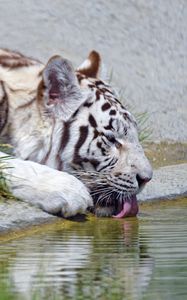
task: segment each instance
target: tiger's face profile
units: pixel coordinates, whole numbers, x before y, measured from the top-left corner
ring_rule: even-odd
[[[16,149],[16,154],[24,159],[32,160],[69,173],[77,177],[89,188],[94,204],[93,211],[99,216],[114,216],[118,218],[137,215],[138,207],[136,196],[152,177],[152,169],[145,155],[138,138],[138,129],[136,121],[132,114],[121,104],[115,91],[111,86],[100,78],[101,58],[97,52],[92,51],[86,61],[75,71],[69,61],[58,56],[53,56],[45,67],[32,61],[30,67],[37,75],[36,90],[36,95],[20,104],[14,102],[14,115],[9,110],[9,129],[14,124],[12,139]],[[3,89],[8,90],[4,80]],[[15,112],[17,112],[17,117],[15,120]],[[11,63],[15,62],[12,58]]]

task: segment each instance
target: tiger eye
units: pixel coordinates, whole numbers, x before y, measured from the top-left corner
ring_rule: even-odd
[[[113,146],[114,144],[116,148],[119,149],[123,146],[122,145],[119,141],[118,142],[114,136],[106,136],[109,142],[113,144]]]
[[[121,149],[122,145],[119,141],[116,140],[115,142],[115,146],[117,149]]]

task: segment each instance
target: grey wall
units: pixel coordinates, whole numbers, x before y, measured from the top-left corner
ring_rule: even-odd
[[[162,140],[187,141],[187,8],[187,0],[94,0],[52,0],[24,0],[0,0],[0,46],[15,49],[46,61],[53,54],[60,53],[72,59],[75,65],[81,62],[90,50],[95,49],[100,51],[109,70],[113,69],[115,76],[115,81],[119,87],[124,89],[124,96],[131,105],[135,107],[137,111],[148,111],[150,116],[150,124],[153,129],[152,140],[157,141]]]

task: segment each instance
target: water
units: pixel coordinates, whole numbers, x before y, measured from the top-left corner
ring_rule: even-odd
[[[98,219],[91,217],[87,222],[67,222],[67,228],[61,223],[34,234],[29,234],[20,238],[0,242],[0,300],[13,299],[19,300],[26,299],[71,299],[132,300],[136,299],[153,300],[182,300],[187,299],[187,199],[172,201],[141,205],[141,212],[139,217],[120,220],[112,219]]]

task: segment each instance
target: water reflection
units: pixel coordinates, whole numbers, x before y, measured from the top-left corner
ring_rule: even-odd
[[[9,299],[106,299],[171,299],[172,292],[172,299],[179,299],[180,294],[184,295],[187,291],[185,281],[187,277],[187,256],[186,252],[187,242],[186,230],[187,225],[183,206],[178,212],[178,216],[173,222],[173,214],[177,215],[176,208],[170,207],[164,209],[159,207],[145,209],[147,213],[137,218],[123,220],[103,219],[92,219],[83,223],[73,223],[69,229],[58,228],[34,236],[30,236],[0,245],[0,261],[1,291],[9,294]],[[165,293],[165,298],[161,297],[160,293]]]

